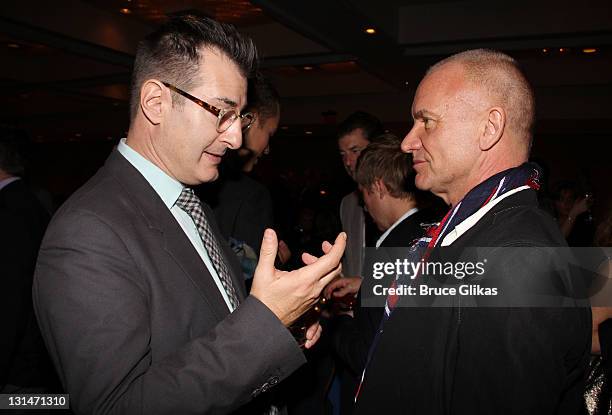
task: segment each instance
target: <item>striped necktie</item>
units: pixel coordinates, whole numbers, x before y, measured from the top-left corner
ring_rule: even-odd
[[[209,223],[203,211],[200,199],[194,193],[192,189],[185,187],[176,202],[178,206],[190,215],[197,227],[200,236],[216,271],[233,309],[237,307],[239,303],[238,297],[221,250],[219,244],[213,234]]]

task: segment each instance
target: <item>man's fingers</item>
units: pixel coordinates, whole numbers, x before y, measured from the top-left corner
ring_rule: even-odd
[[[332,271],[320,278],[317,282],[317,284],[319,284],[321,290],[323,290],[326,285],[327,285],[341,274],[342,269],[342,265],[338,263],[338,266],[332,270]]]
[[[325,275],[334,270],[341,260],[346,244],[346,233],[341,232],[336,239],[330,251],[321,257],[310,263],[304,262],[308,265],[301,269],[309,275]]]
[[[281,263],[284,264],[291,258],[291,252],[287,244],[282,240],[280,240],[278,244],[278,257]]]
[[[342,278],[337,278],[339,279],[333,281],[325,287],[324,291],[324,295],[326,298],[330,298],[332,294],[333,293],[335,297],[335,290],[339,290],[345,286],[346,286],[347,282]]]
[[[335,287],[334,282],[332,282],[324,288],[323,292],[323,296],[328,299],[333,295],[334,291],[338,289],[338,286],[336,286]]]
[[[331,251],[332,247],[332,244],[327,241],[324,241],[322,244],[322,250],[324,254],[330,253],[328,252]]]
[[[348,285],[345,285],[337,289],[333,292],[333,296],[336,297],[342,297],[348,294],[352,291]]]
[[[309,265],[312,264],[317,261],[318,257],[317,257],[306,252],[305,251],[302,255],[302,260],[305,265]]]
[[[259,260],[257,265],[256,274],[259,269],[269,272],[274,269],[274,263],[277,255],[278,243],[276,234],[273,230],[268,228],[264,233],[260,251],[260,255]]]
[[[320,337],[322,332],[322,328],[318,321],[309,327],[306,333],[306,342],[304,346],[307,349],[311,348],[318,341]]]

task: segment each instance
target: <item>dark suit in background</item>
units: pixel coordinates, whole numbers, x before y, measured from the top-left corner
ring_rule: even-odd
[[[23,180],[17,179],[0,189],[0,279],[2,286],[0,293],[0,315],[2,331],[0,346],[0,391],[5,384],[23,387],[48,387],[52,381],[46,353],[33,315],[31,291],[33,274],[39,247],[49,219],[48,214]]]
[[[245,242],[258,254],[265,229],[274,227],[273,216],[272,199],[269,191],[266,187],[238,169],[225,166],[220,170],[220,178],[214,182],[204,184],[198,187],[198,194],[202,201],[206,202],[213,210],[221,233],[227,241],[231,237],[238,241]]]

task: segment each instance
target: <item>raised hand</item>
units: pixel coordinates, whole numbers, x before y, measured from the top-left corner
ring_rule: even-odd
[[[251,294],[267,306],[281,321],[285,326],[289,326],[316,302],[325,286],[340,274],[341,270],[340,262],[345,248],[346,240],[346,233],[340,233],[333,244],[324,243],[324,255],[318,258],[305,253],[302,258],[306,265],[299,269],[291,272],[281,271],[275,268],[274,263],[277,254],[278,244],[276,233],[271,229],[266,229],[262,243],[259,261],[255,273],[251,290]]]

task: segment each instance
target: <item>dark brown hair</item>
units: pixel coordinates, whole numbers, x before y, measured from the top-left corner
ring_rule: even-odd
[[[260,120],[262,122],[279,114],[280,108],[280,99],[278,93],[270,81],[264,77],[261,73],[257,73],[248,81],[247,104],[245,111],[255,113]]]
[[[374,183],[379,179],[384,183],[391,196],[397,198],[402,198],[413,197],[416,190],[414,183],[414,171],[412,167],[412,160],[411,155],[402,152],[400,146],[401,140],[392,134],[384,134],[379,136],[361,152],[356,165],[355,178],[357,183],[367,189],[371,189]]]
[[[375,138],[383,134],[383,126],[379,119],[373,115],[362,111],[357,111],[348,116],[338,127],[337,133],[337,137],[341,138],[346,135],[359,128],[362,129],[364,135],[367,140],[371,142]]]
[[[252,39],[240,34],[233,25],[221,23],[206,17],[191,15],[173,16],[164,24],[140,42],[137,48],[132,77],[130,109],[130,116],[132,120],[135,116],[139,105],[140,95],[140,89],[146,80],[154,78],[173,84],[182,89],[188,90],[198,84],[197,76],[201,57],[200,50],[207,47],[219,50],[226,55],[236,64],[243,75],[248,78],[254,71],[257,63],[257,51]],[[177,102],[182,103],[183,99],[176,96]]]

